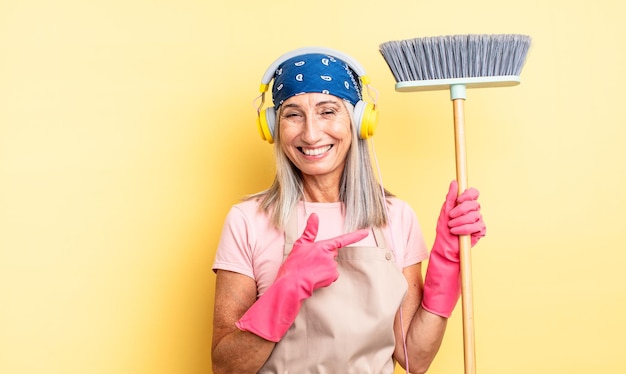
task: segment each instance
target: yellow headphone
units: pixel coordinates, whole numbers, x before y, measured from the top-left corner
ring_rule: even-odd
[[[268,107],[262,111],[265,95],[269,88],[269,84],[273,78],[277,69],[281,64],[289,59],[300,55],[312,53],[320,53],[329,55],[343,60],[358,76],[361,82],[362,88],[362,92],[369,84],[369,78],[366,74],[364,68],[355,60],[351,57],[339,51],[326,48],[316,47],[305,47],[285,53],[272,63],[263,76],[260,87],[261,97],[261,103],[258,109],[258,116],[257,125],[260,135],[263,140],[267,140],[270,144],[274,142],[274,132],[276,124],[276,111],[274,107]],[[354,107],[354,114],[355,122],[360,139],[367,139],[373,135],[377,125],[378,119],[378,113],[374,104],[359,100]]]

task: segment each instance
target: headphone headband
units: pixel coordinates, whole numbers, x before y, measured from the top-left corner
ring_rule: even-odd
[[[293,57],[306,54],[315,53],[326,54],[343,60],[359,77],[363,85],[366,85],[370,82],[366,75],[365,69],[352,57],[342,52],[328,48],[318,47],[304,47],[286,53],[282,55],[275,61],[271,64],[264,74],[261,81],[260,92],[263,93],[267,92],[270,83],[273,78],[276,71],[282,63]]]

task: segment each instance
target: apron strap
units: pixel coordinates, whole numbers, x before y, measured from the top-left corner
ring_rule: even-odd
[[[291,212],[288,220],[286,226],[284,234],[285,236],[285,241],[283,257],[283,261],[288,255],[291,251],[295,242],[298,237],[298,217],[297,219],[298,212],[297,208]]]
[[[381,228],[379,227],[375,227],[373,228],[373,232],[374,238],[376,243],[379,248],[387,248],[386,242]]]

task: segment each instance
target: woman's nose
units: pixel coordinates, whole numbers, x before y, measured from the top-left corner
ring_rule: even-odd
[[[320,122],[318,118],[314,115],[307,115],[305,119],[302,134],[302,140],[310,144],[315,144],[322,136],[323,132],[320,126]]]

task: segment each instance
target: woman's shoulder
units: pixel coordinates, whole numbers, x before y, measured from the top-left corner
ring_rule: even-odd
[[[257,198],[247,198],[231,206],[228,216],[233,217],[233,216],[245,219],[245,220],[250,222],[259,221],[263,221],[269,219],[268,215],[260,206],[260,200]]]
[[[260,201],[257,199],[245,199],[231,206],[226,218],[226,225],[229,226],[231,230],[240,230],[243,232],[247,232],[249,235],[253,232],[262,232],[270,229],[272,226],[269,215],[264,210],[260,208]]]
[[[416,220],[417,216],[415,211],[411,205],[406,201],[400,198],[394,196],[394,197],[387,198],[389,213],[392,217],[399,218],[403,220]]]
[[[413,211],[413,209],[408,202],[398,197],[394,196],[392,197],[388,197],[387,200],[388,204],[391,209],[402,210],[408,210]]]
[[[251,198],[245,198],[240,201],[232,206],[231,209],[235,209],[246,213],[255,213],[259,210],[260,202],[259,198],[249,197]]]

